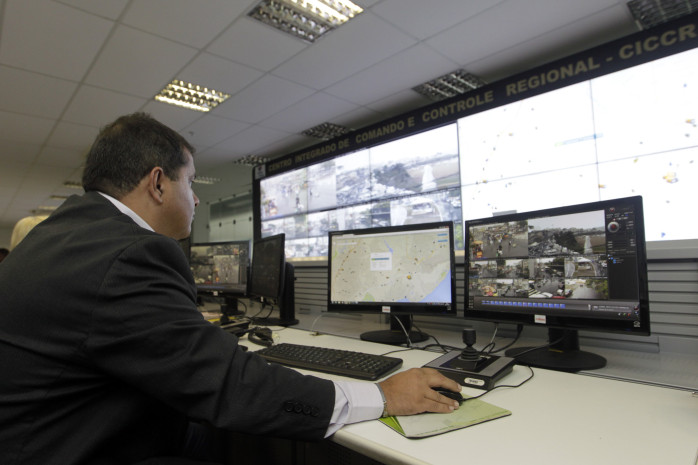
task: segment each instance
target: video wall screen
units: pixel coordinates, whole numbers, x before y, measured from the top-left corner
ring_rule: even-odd
[[[646,240],[687,239],[697,237],[690,225],[692,218],[681,213],[697,194],[698,168],[698,49],[685,52],[469,116],[458,120],[464,219],[484,218],[499,212],[527,211],[637,195],[644,196]]]
[[[295,170],[262,180],[260,184],[261,200],[262,237],[282,233],[286,234],[287,257],[323,256],[327,254],[327,231],[390,226],[445,221],[462,222],[457,124],[449,125]]]
[[[440,221],[455,221],[457,249],[463,250],[463,221],[511,212],[522,212],[637,195],[644,197],[646,239],[650,241],[697,238],[691,213],[698,193],[698,48],[676,54],[463,117],[446,125],[260,180],[260,212],[262,237],[286,232],[288,258],[327,255],[327,231]]]

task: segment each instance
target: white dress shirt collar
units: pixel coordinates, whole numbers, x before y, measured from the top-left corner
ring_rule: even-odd
[[[153,228],[144,220],[132,210],[124,204],[118,200],[102,192],[97,192],[101,195],[107,199],[120,211],[124,214],[128,216],[141,227],[150,231],[155,232]]]

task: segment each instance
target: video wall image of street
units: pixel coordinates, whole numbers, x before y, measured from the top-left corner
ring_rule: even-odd
[[[286,233],[287,257],[327,255],[327,231],[358,229],[449,221],[462,222],[457,124],[443,127],[315,164],[260,181],[261,201],[262,237]],[[462,233],[458,238],[462,247]]]
[[[531,219],[527,221],[503,222],[475,225],[470,228],[468,248],[469,257],[468,290],[470,296],[491,296],[539,299],[596,299],[607,300],[609,295],[604,211],[583,213]]]

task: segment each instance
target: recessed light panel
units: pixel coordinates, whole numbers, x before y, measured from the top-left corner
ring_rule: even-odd
[[[326,122],[311,128],[304,131],[303,132],[304,135],[315,138],[324,140],[328,140],[345,134],[351,131],[349,128],[331,123]]]
[[[154,98],[155,100],[174,105],[206,113],[230,97],[231,95],[199,85],[179,80],[174,80],[163,89]]]
[[[310,43],[314,42],[317,38],[338,27],[364,10],[348,0],[261,0],[248,15],[262,22]]]
[[[462,94],[478,88],[484,86],[485,82],[481,79],[461,69],[460,69],[420,85],[413,88],[416,92],[426,96],[432,100],[436,101]]]

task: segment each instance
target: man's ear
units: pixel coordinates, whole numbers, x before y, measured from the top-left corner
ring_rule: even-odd
[[[163,201],[162,197],[163,191],[163,183],[165,176],[163,171],[161,167],[156,167],[151,170],[148,176],[148,192],[153,199],[158,203],[162,203]]]

